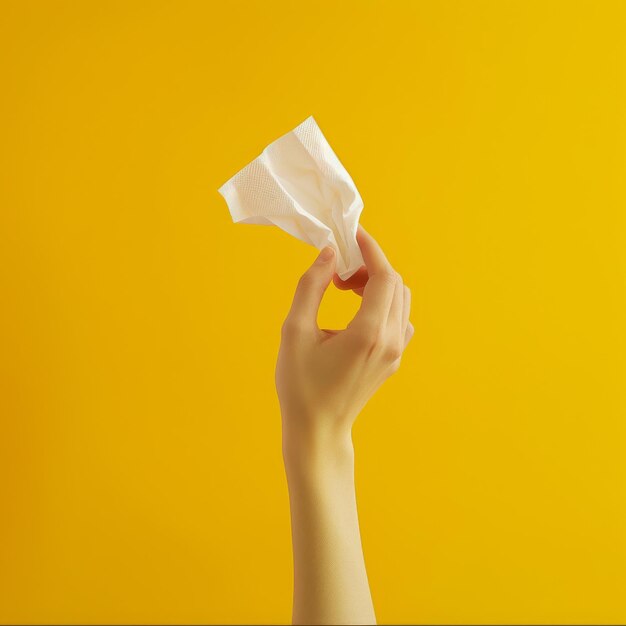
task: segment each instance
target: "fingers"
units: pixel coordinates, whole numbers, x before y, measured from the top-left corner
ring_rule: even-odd
[[[369,276],[372,276],[378,273],[386,273],[391,267],[391,266],[380,246],[372,236],[359,224],[356,238],[360,248]]]
[[[393,354],[398,354],[398,363],[402,352],[414,334],[414,328],[410,321],[411,299],[411,291],[404,283],[402,277],[394,270],[377,242],[363,227],[359,226],[357,238],[365,264],[355,274],[343,282],[336,274],[333,279],[335,285],[340,289],[351,289],[364,298],[357,315],[348,326],[356,331],[371,337],[386,336],[385,342]]]
[[[357,232],[357,238],[365,263],[368,276],[368,281],[362,289],[363,302],[359,311],[355,317],[354,323],[362,323],[372,326],[386,323],[390,308],[392,303],[397,281],[397,274],[392,267],[377,242],[360,226]]]
[[[410,322],[409,321],[405,332],[404,343],[404,348],[405,350],[407,346],[414,334],[414,327],[412,323]]]
[[[410,311],[411,307],[411,292],[408,286],[404,285],[404,296],[403,305],[402,322],[401,331],[403,336],[405,335],[409,322]]]
[[[395,341],[401,350],[404,343],[404,333],[403,320],[404,310],[405,288],[401,276],[397,274],[396,279],[396,283],[393,297],[387,321],[388,331],[393,341]]]
[[[412,338],[414,334],[414,328],[409,319],[411,303],[411,293],[409,288],[404,284],[403,289],[404,293],[401,332],[401,350],[400,355],[394,363],[392,368],[394,372],[399,368],[403,353]]]
[[[403,345],[405,349],[414,334],[414,328],[409,319],[410,318],[411,302],[411,291],[405,284],[404,289],[404,296],[403,311],[402,328]]]
[[[325,247],[318,256],[313,264],[299,280],[289,313],[283,325],[283,330],[311,330],[317,328],[317,315],[324,294],[333,277],[336,260],[335,251],[330,247]]]

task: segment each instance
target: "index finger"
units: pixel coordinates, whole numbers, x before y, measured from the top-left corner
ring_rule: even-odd
[[[361,306],[354,319],[354,323],[363,322],[370,326],[376,326],[385,324],[391,307],[398,277],[376,240],[360,225],[356,235],[366,266],[369,278],[363,290]]]
[[[393,270],[382,249],[375,239],[364,229],[360,224],[356,236],[364,261],[368,273],[370,277],[378,273],[392,272]]]

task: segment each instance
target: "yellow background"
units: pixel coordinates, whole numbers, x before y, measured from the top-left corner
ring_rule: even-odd
[[[316,251],[275,228],[233,224],[217,188],[275,139],[312,114],[357,184],[366,204],[362,220],[413,289],[416,335],[398,372],[371,401],[355,426],[358,494],[365,554],[380,622],[626,622],[626,5],[620,1],[338,2],[3,2],[0,34],[0,622],[288,622],[291,602],[291,543],[273,372],[280,327],[297,281]],[[331,289],[320,315],[323,325],[344,325],[358,305],[358,297]]]

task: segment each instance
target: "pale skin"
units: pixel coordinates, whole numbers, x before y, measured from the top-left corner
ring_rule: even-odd
[[[354,454],[351,432],[354,421],[369,399],[389,376],[397,371],[404,351],[414,332],[410,321],[411,293],[372,236],[360,226],[356,236],[365,264],[347,281],[341,281],[335,273],[336,254],[330,247],[324,249],[299,281],[290,311],[284,322],[276,370],[276,384],[282,416],[283,454],[290,497],[294,572],[293,624],[376,624],[376,619],[367,576],[360,535],[354,479]],[[325,292],[332,280],[339,289],[352,290],[363,298],[360,308],[345,330],[320,329],[317,323],[318,310]]]

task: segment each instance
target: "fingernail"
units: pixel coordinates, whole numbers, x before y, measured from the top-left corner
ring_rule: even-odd
[[[332,247],[328,246],[323,249],[319,255],[317,260],[320,262],[327,262],[331,260],[334,254],[334,251]]]

